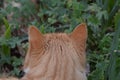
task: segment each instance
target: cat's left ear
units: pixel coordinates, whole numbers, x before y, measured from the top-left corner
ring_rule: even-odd
[[[30,47],[33,49],[36,49],[41,48],[41,47],[44,43],[44,37],[42,33],[34,26],[30,26],[28,30],[29,40]]]
[[[85,23],[81,23],[83,24],[79,24],[73,31],[70,35],[70,36],[74,41],[76,44],[86,44],[87,36],[87,27]]]

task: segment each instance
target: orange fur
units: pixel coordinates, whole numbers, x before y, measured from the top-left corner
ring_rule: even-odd
[[[29,30],[29,46],[27,54],[25,60],[23,69],[24,69],[26,73],[22,79],[20,80],[87,80],[86,75],[86,57],[85,50],[86,46],[87,32],[86,25],[84,24],[79,24],[71,34],[62,33],[58,33],[44,34],[44,35],[40,33],[38,29],[34,27],[30,27]]]
[[[0,80],[19,80],[19,79],[11,77],[9,78],[0,78]]]

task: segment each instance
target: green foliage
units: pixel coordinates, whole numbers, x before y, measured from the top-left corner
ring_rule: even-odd
[[[14,36],[12,33],[16,34],[14,30],[21,30],[22,27],[25,27],[30,25],[34,25],[38,27],[42,33],[57,32],[65,32],[70,33],[79,23],[86,22],[88,26],[88,40],[87,51],[88,55],[87,56],[88,62],[90,65],[90,72],[88,78],[90,80],[119,80],[120,78],[120,50],[119,52],[120,46],[119,47],[120,43],[119,44],[120,38],[119,39],[120,29],[120,10],[119,12],[120,6],[120,1],[118,0],[66,0],[37,0],[39,1],[38,5],[31,2],[31,0],[5,0],[6,6],[5,8],[1,8],[0,11],[0,26],[4,25],[5,26],[5,30],[3,36],[0,37],[0,63],[1,61],[0,67],[1,71],[3,70],[6,63],[12,66],[14,68],[8,72],[11,75],[18,75],[19,71],[19,67],[22,63],[23,58],[22,55],[19,58],[10,54],[12,54],[11,49],[13,49],[17,46],[24,46],[28,43],[21,44],[21,43],[27,39],[26,34]],[[17,4],[17,6],[12,4]]]
[[[22,60],[13,56],[12,58],[11,53],[11,48],[14,48],[17,43],[18,46],[18,42],[20,45],[20,43],[19,39],[15,38],[12,38],[11,31],[11,27],[6,19],[4,17],[3,21],[6,29],[4,34],[1,38],[0,36],[0,48],[1,46],[0,51],[1,51],[0,54],[0,73],[3,72],[4,66],[6,66],[7,65],[8,66],[9,65],[14,68],[12,70],[10,73],[12,73],[9,75],[18,75],[20,70],[19,71],[18,66],[22,64]],[[12,63],[13,66],[11,66]]]
[[[4,34],[4,39],[6,39],[6,40],[11,38],[11,26],[10,28],[9,24],[6,19],[2,19],[4,20],[4,25],[5,23],[6,30]],[[6,45],[8,44],[3,44],[2,46],[2,50],[3,52],[6,56],[10,56],[10,47]]]
[[[115,22],[114,22],[117,29],[116,30],[114,36],[113,41],[111,45],[109,53],[110,53],[110,63],[108,68],[108,72],[109,76],[108,74],[109,80],[114,80],[112,79],[118,80],[120,77],[118,74],[120,73],[120,71],[119,69],[117,73],[116,70],[116,69],[118,65],[117,66],[118,62],[117,64],[118,54],[118,52],[116,55],[117,49],[118,51],[119,41],[120,27],[120,12],[118,12],[115,16]]]

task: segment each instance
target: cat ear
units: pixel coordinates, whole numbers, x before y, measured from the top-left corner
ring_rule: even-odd
[[[87,27],[85,23],[81,23],[83,24],[79,24],[73,31],[70,35],[70,36],[74,41],[77,45],[80,44],[85,44],[87,39]]]
[[[30,47],[33,49],[36,49],[40,48],[43,43],[44,39],[44,37],[40,31],[35,27],[34,26],[30,26],[28,30],[29,40]]]

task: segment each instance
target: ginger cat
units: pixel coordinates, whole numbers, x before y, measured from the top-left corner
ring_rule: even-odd
[[[61,33],[42,34],[41,34],[37,28],[32,26],[32,27],[29,28],[29,34],[28,32],[29,38],[29,45],[28,52],[27,52],[23,68],[23,70],[25,73],[25,75],[19,80],[87,80],[86,73],[86,56],[85,51],[86,47],[87,33],[86,24],[79,24],[71,34]]]
[[[86,73],[86,56],[85,51],[86,47],[87,33],[86,24],[79,24],[71,34],[61,33],[42,34],[41,34],[37,28],[33,27],[33,26],[29,28],[29,34],[28,32],[29,38],[29,46],[27,54],[25,60],[24,64],[23,69],[25,73],[25,74],[21,80],[87,80]]]

